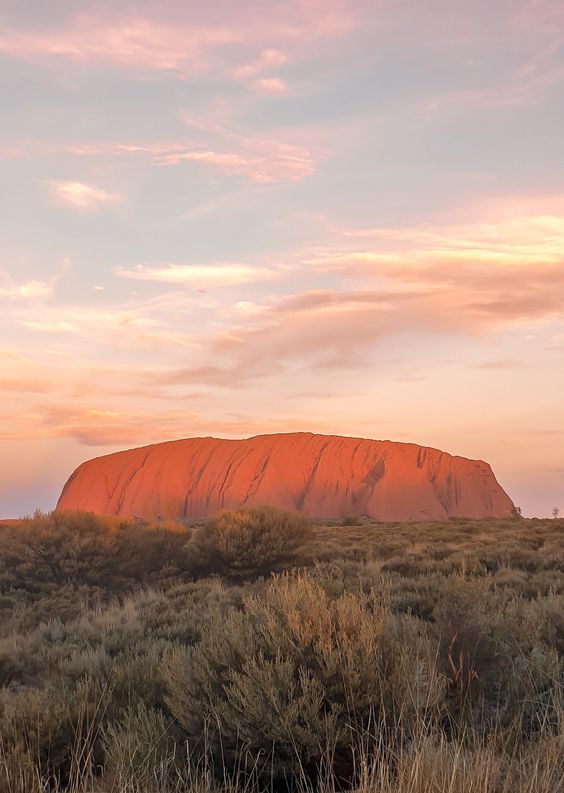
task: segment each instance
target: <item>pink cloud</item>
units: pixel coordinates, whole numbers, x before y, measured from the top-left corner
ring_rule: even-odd
[[[266,70],[279,67],[287,62],[288,58],[286,53],[276,49],[264,49],[256,59],[248,63],[236,67],[230,70],[230,75],[237,80],[246,80],[256,77]]]
[[[21,416],[16,427],[5,419],[3,433],[12,437],[50,432],[86,443],[133,443],[191,434],[208,425],[206,416],[214,414],[209,395],[229,393],[231,402],[261,384],[266,393],[306,371],[358,377],[395,346],[389,341],[399,334],[419,337],[431,332],[446,340],[463,334],[484,348],[480,359],[469,361],[479,378],[481,370],[511,370],[519,356],[514,351],[491,355],[491,341],[514,329],[551,323],[551,337],[559,340],[564,324],[564,260],[561,236],[564,232],[564,209],[555,196],[543,201],[490,205],[467,222],[398,228],[332,230],[324,244],[288,254],[278,273],[277,294],[249,294],[244,280],[247,270],[238,273],[238,284],[231,278],[240,263],[224,263],[233,269],[224,292],[196,299],[179,285],[224,276],[223,268],[190,272],[186,265],[144,266],[124,275],[173,288],[146,298],[132,297],[105,308],[64,304],[42,306],[41,316],[23,303],[9,303],[14,322],[39,331],[63,331],[62,323],[70,324],[74,332],[59,335],[68,358],[51,359],[45,371],[15,358],[6,358],[11,369],[2,375],[14,385],[5,389],[18,397]],[[200,389],[202,416],[193,411],[185,420],[169,405],[188,389]],[[111,360],[117,349],[127,353],[132,364],[125,369],[95,367],[89,359],[91,352]],[[30,400],[44,381],[50,384],[51,397],[67,406],[60,415]],[[385,374],[388,381],[423,382],[403,361]],[[19,395],[16,384],[30,382],[28,405]],[[255,265],[268,273],[272,267],[266,257]],[[226,421],[224,427],[249,426]]]
[[[79,157],[124,159],[131,157],[148,158],[153,164],[163,166],[175,166],[185,163],[193,163],[230,176],[242,177],[254,183],[272,183],[288,181],[299,181],[314,173],[319,162],[330,154],[326,150],[314,144],[307,145],[300,141],[297,133],[290,134],[286,131],[277,136],[275,131],[268,136],[260,136],[255,133],[246,131],[233,131],[218,125],[207,128],[196,119],[188,119],[186,123],[199,129],[199,140],[158,141],[151,143],[124,143],[120,142],[52,144],[30,141],[20,144],[21,156],[46,155],[61,153]],[[51,181],[51,193],[58,203],[80,211],[94,211],[104,206],[118,205],[124,198],[115,192],[77,181]]]
[[[524,265],[559,264],[563,262],[564,230],[564,197],[557,195],[539,199],[501,199],[482,202],[480,206],[467,206],[457,214],[464,214],[468,219],[459,223],[455,214],[450,222],[395,228],[335,229],[336,243],[324,249],[320,246],[307,257],[308,263],[323,266],[333,264],[338,268],[369,272],[371,267],[408,268],[410,273],[440,264],[446,266],[453,262],[483,263],[496,266],[496,272],[508,265]],[[453,275],[458,271],[452,268]]]
[[[36,60],[45,57],[56,57],[86,63],[99,61],[124,66],[134,66],[159,70],[177,70],[191,72],[209,68],[213,49],[228,44],[232,44],[241,40],[241,34],[229,27],[193,27],[134,17],[109,20],[92,17],[81,16],[74,19],[61,29],[33,31],[4,29],[0,38],[0,52],[15,59]]]
[[[227,175],[244,177],[252,182],[265,184],[283,181],[298,181],[314,173],[316,163],[325,153],[319,150],[303,148],[299,146],[270,139],[262,139],[251,136],[247,139],[240,137],[237,142],[240,151],[200,150],[181,150],[158,157],[158,162],[164,165],[177,165],[183,162],[200,163],[211,167]]]
[[[564,286],[564,202],[556,197],[547,201],[520,204],[491,203],[473,220],[463,224],[392,229],[388,228],[348,231],[331,246],[303,252],[303,262],[324,272],[331,271],[346,280],[364,284],[368,292],[372,292],[371,283],[377,283],[383,295],[388,295],[397,308],[407,306],[408,316],[402,318],[408,328],[419,326],[446,332],[473,332],[564,318],[561,296]],[[337,297],[327,296],[324,300],[343,300],[347,290],[344,285]],[[301,300],[314,299],[303,294]]]
[[[81,63],[104,63],[126,67],[174,71],[184,75],[215,69],[223,63],[227,73],[235,79],[245,79],[269,67],[282,64],[284,57],[276,43],[306,43],[313,39],[339,36],[351,29],[355,15],[345,0],[308,1],[290,0],[282,5],[274,4],[265,9],[263,5],[252,3],[244,6],[223,2],[220,8],[191,8],[189,3],[163,15],[143,13],[117,15],[113,17],[91,14],[77,15],[56,28],[28,30],[4,27],[0,39],[0,52],[10,57],[30,61],[52,58],[71,60]],[[234,44],[247,49],[239,65],[228,64]],[[259,49],[259,55],[249,58],[249,53]]]
[[[91,212],[96,211],[104,206],[114,206],[122,202],[122,197],[118,194],[93,185],[89,185],[78,181],[72,181],[55,181],[50,183],[50,189],[51,195],[57,204],[67,207],[80,212]]]
[[[286,82],[278,78],[260,78],[262,79],[255,80],[251,83],[251,87],[256,91],[260,93],[272,95],[289,95],[290,90]]]
[[[232,326],[209,340],[210,354],[215,361],[230,362],[222,371],[226,382],[236,382],[235,372],[245,372],[245,378],[264,377],[291,363],[322,365],[329,351],[333,359],[355,366],[364,366],[365,353],[396,333],[431,332],[443,335],[500,333],[509,328],[564,320],[561,296],[564,292],[564,215],[544,215],[545,204],[530,207],[527,215],[522,208],[498,207],[497,215],[491,207],[487,224],[479,218],[464,226],[368,230],[348,233],[325,250],[295,252],[290,277],[296,285],[314,267],[326,275],[343,279],[337,288],[294,290],[284,296],[232,306]],[[189,382],[212,373],[193,369],[182,372]],[[360,249],[353,247],[357,236],[373,246]],[[363,288],[350,289],[350,282],[363,284]],[[554,211],[558,202],[550,201]]]

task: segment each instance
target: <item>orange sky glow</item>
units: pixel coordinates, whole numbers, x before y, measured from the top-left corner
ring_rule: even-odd
[[[203,435],[234,437],[301,430],[414,442],[490,462],[500,482],[526,515],[549,515],[556,504],[564,509],[564,232],[564,11],[557,0],[508,0],[492,3],[407,3],[325,0],[230,4],[137,2],[120,10],[115,3],[61,0],[52,7],[6,1],[0,10],[0,82],[6,121],[0,130],[0,171],[2,175],[0,246],[0,518],[52,507],[72,468],[89,457],[152,442]]]

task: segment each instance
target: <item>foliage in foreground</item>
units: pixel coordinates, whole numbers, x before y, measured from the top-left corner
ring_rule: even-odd
[[[214,517],[193,529],[187,551],[193,565],[198,566],[198,572],[215,573],[228,578],[248,579],[258,575],[266,575],[282,566],[290,566],[298,557],[298,553],[310,539],[311,529],[310,523],[302,516],[271,507],[256,507],[222,511]]]
[[[332,792],[336,788],[387,793],[551,793],[563,790],[564,525],[563,521],[451,522],[415,525],[312,526],[297,538],[283,564],[301,569],[265,576],[281,565],[279,537],[299,526],[294,520],[265,509],[246,529],[240,515],[222,517],[234,531],[234,560],[262,521],[269,520],[265,552],[250,565],[219,563],[209,548],[229,547],[212,529],[206,546],[204,526],[144,525],[80,515],[42,516],[0,530],[0,594],[3,611],[0,639],[0,793],[34,793],[48,789],[100,793],[179,793],[183,791],[258,790],[273,786]]]

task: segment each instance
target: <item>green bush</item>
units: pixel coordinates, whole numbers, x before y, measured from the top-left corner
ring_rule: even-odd
[[[187,548],[190,559],[201,571],[217,573],[232,578],[248,578],[265,575],[296,562],[299,553],[311,535],[311,524],[300,515],[269,507],[257,507],[248,509],[242,508],[234,511],[224,510],[204,524],[195,528]]]
[[[0,525],[0,614],[17,615],[19,630],[25,630],[55,617],[67,621],[79,616],[86,609],[98,609],[112,597],[150,584],[162,586],[179,578],[191,578],[192,572],[184,551],[188,535],[187,528],[177,523],[153,524],[139,523],[121,518],[102,517],[87,513],[64,513],[36,514],[13,525]],[[1,636],[5,624],[4,620],[0,627]]]
[[[346,592],[332,599],[319,582],[304,574],[273,579],[263,596],[246,597],[243,610],[232,610],[208,624],[197,646],[178,651],[162,669],[168,685],[167,704],[185,731],[190,744],[197,747],[202,735],[208,734],[217,760],[227,764],[231,772],[238,764],[241,751],[248,753],[252,765],[262,756],[266,772],[281,776],[306,770],[313,772],[329,749],[340,775],[351,775],[358,735],[373,736],[374,743],[381,739],[383,730],[393,732],[401,722],[404,729],[412,727],[440,701],[444,683],[435,673],[432,647],[415,621],[408,617],[393,618],[383,606],[377,592],[355,595]]]

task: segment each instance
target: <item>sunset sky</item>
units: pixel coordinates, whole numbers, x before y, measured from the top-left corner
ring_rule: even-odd
[[[560,0],[284,0],[140,1],[0,0],[0,247],[0,518],[52,507],[72,468],[87,458],[146,443],[202,435],[244,437],[258,433],[303,430],[421,443],[490,462],[499,480],[526,515],[546,515],[564,502],[564,3]]]

